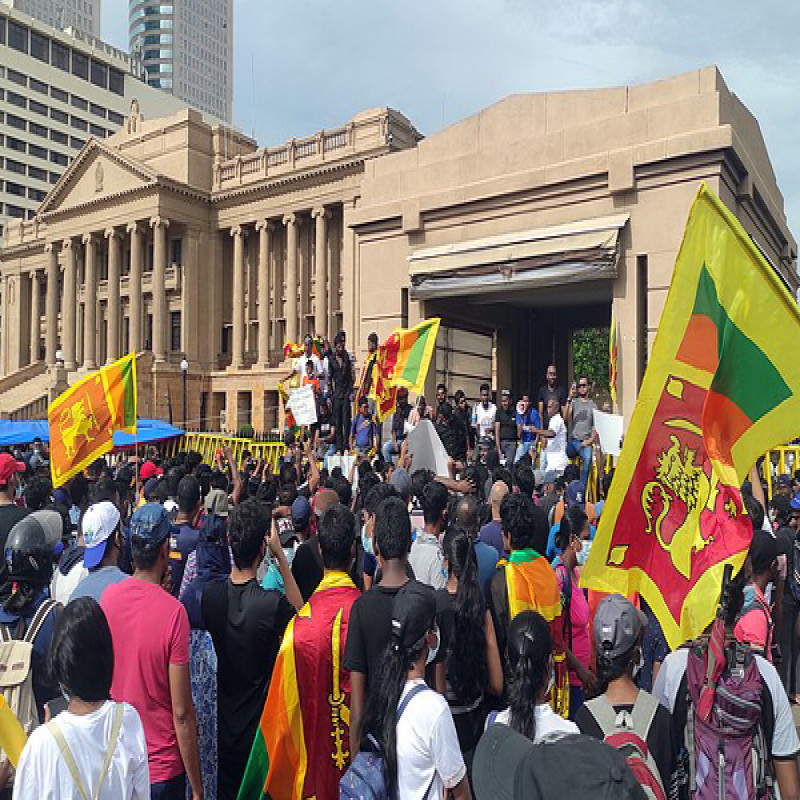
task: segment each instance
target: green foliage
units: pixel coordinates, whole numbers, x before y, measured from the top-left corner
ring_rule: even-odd
[[[595,389],[609,389],[609,328],[603,328],[587,328],[574,331],[573,336],[573,351],[574,373],[576,377],[584,373],[588,376]]]
[[[250,439],[254,438],[254,430],[253,426],[249,424],[245,424],[238,429],[237,438]]]

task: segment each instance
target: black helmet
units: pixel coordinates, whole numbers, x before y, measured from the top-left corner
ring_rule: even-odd
[[[11,581],[32,585],[47,586],[51,580],[53,569],[53,546],[43,525],[34,515],[28,515],[13,526],[6,541],[5,560]]]

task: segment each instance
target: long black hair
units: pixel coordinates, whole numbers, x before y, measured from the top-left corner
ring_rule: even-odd
[[[556,532],[554,539],[555,546],[563,552],[569,545],[570,539],[573,534],[579,539],[587,521],[587,516],[583,509],[577,506],[573,506],[566,509],[562,517],[559,528]]]
[[[386,782],[390,796],[396,795],[398,768],[397,751],[397,716],[398,708],[409,670],[414,666],[426,644],[426,638],[424,634],[413,645],[407,646],[393,634],[392,639],[383,652],[378,678],[370,686],[365,723],[365,730],[377,739],[384,762]],[[433,627],[435,621],[432,616],[429,627]]]
[[[455,598],[455,622],[453,639],[447,655],[447,675],[454,698],[458,704],[467,704],[473,701],[487,683],[488,667],[486,652],[485,623],[486,606],[481,593],[476,557],[472,539],[461,525],[452,525],[444,536],[443,547],[449,566],[449,572],[457,578],[458,586]]]
[[[552,643],[549,625],[539,613],[531,611],[523,611],[512,620],[509,627],[508,642],[508,659],[511,670],[508,686],[508,693],[510,716],[510,727],[533,741],[535,737],[535,715],[536,699],[549,682],[551,673],[550,662]]]

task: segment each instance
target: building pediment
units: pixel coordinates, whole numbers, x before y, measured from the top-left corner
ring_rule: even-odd
[[[93,139],[86,144],[43,201],[38,213],[44,217],[78,209],[94,203],[142,189],[155,186],[160,175],[145,164],[127,156],[97,140]]]

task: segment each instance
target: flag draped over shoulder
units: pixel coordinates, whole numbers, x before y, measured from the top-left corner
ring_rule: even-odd
[[[50,432],[50,460],[53,485],[59,487],[95,460],[113,449],[113,432],[119,430],[135,435],[137,426],[136,355],[132,353],[110,365],[88,375],[59,396],[48,406],[48,421]]]
[[[265,705],[238,795],[238,800],[302,800],[313,797],[338,797],[338,784],[349,763],[350,684],[349,673],[341,669],[350,610],[359,592],[345,573],[331,573],[326,575],[313,595],[287,627],[273,671]]]
[[[396,408],[397,387],[404,387],[416,393],[422,393],[434,350],[440,322],[440,318],[431,318],[410,329],[396,329],[385,342],[379,346],[370,394],[377,402],[378,414],[381,421]]]
[[[617,402],[618,355],[617,330],[615,315],[612,307],[612,312],[609,336],[609,385],[612,402],[615,406]]]
[[[704,630],[714,615],[726,563],[738,570],[743,563],[753,534],[738,488],[758,457],[770,448],[795,438],[800,428],[800,364],[792,349],[800,334],[800,311],[792,297],[736,219],[712,192],[702,185],[692,207],[646,373],[588,563],[580,580],[583,587],[625,594],[639,590],[660,621],[669,645],[673,648]]]
[[[554,572],[548,561],[532,549],[515,550],[509,555],[505,570],[510,618],[512,619],[522,611],[530,610],[538,612],[548,623],[561,615],[561,594]]]

